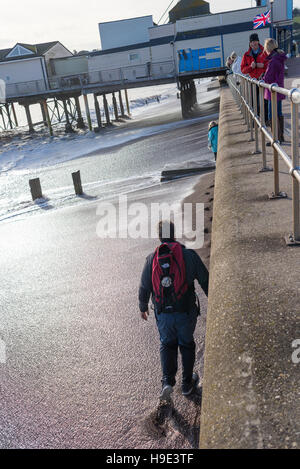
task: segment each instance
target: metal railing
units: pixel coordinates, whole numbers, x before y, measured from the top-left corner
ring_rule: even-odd
[[[49,78],[50,88],[53,89],[68,89],[81,88],[97,84],[101,85],[114,84],[125,84],[128,82],[149,81],[161,78],[166,78],[175,77],[176,73],[175,66],[173,61],[165,61],[167,62],[152,63],[129,66],[125,66],[120,68],[103,70],[89,70],[88,72],[75,75],[65,76],[53,76]]]
[[[23,82],[12,84],[6,84],[6,97],[11,98],[39,94],[45,91],[61,90],[65,91],[82,89],[86,87],[99,84],[99,85],[116,84],[125,85],[129,82],[149,81],[158,79],[171,78],[176,77],[176,71],[174,61],[167,61],[163,62],[152,63],[120,67],[122,68],[103,70],[92,70],[82,73],[60,76],[49,76],[49,89],[43,80],[38,80]]]
[[[41,93],[47,90],[47,86],[46,85],[45,80],[41,79],[39,80],[34,80],[25,82],[21,82],[12,84],[8,83],[6,85],[6,96],[7,98],[11,97],[24,96],[36,94]]]
[[[266,139],[270,144],[273,149],[273,160],[274,190],[269,197],[272,199],[287,197],[286,193],[280,191],[279,182],[279,155],[287,166],[292,180],[293,222],[293,233],[286,236],[286,243],[289,245],[300,245],[300,223],[299,200],[300,169],[299,162],[299,117],[300,89],[294,88],[290,90],[280,87],[276,84],[267,84],[262,80],[257,80],[240,74],[228,75],[227,80],[238,105],[240,109],[251,136],[249,139],[255,141],[255,154],[262,153],[262,162],[263,166],[260,172],[273,170],[267,166],[266,153]],[[280,143],[278,131],[278,112],[277,108],[278,104],[277,97],[278,92],[288,98],[291,105],[291,156],[289,156]],[[264,93],[265,89],[269,90],[271,94],[271,120],[266,119]],[[261,138],[261,152],[259,149],[259,131]],[[271,131],[268,130],[267,125],[271,125]]]

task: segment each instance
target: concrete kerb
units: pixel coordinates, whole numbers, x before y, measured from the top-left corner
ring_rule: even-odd
[[[221,92],[219,128],[219,144],[215,186],[209,292],[200,435],[200,448],[294,448],[300,446],[300,424],[298,386],[300,375],[300,365],[292,362],[292,342],[300,336],[299,320],[300,260],[300,250],[286,247],[283,237],[290,227],[292,213],[290,200],[269,201],[265,196],[272,187],[272,173],[257,173],[261,163],[261,156],[252,154],[254,144],[246,143],[248,138],[240,111],[236,105],[229,89],[225,88]],[[281,172],[280,181],[283,190],[291,192],[291,177]],[[242,133],[245,137],[244,144],[240,137]]]

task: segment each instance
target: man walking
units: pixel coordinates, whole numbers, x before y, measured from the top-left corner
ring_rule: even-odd
[[[192,393],[199,379],[197,373],[193,373],[195,358],[195,342],[193,336],[200,311],[195,292],[194,280],[198,281],[207,296],[209,275],[205,266],[196,252],[175,241],[175,228],[173,222],[159,222],[158,233],[161,244],[156,251],[148,256],[143,269],[139,290],[139,305],[142,319],[147,320],[149,315],[148,305],[151,294],[158,329],[160,337],[160,353],[162,372],[162,389],[160,399],[167,400],[172,392],[176,382],[178,346],[182,357],[182,394],[186,396]]]

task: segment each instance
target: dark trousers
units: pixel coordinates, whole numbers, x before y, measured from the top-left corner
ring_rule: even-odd
[[[257,115],[260,116],[260,105],[259,92],[259,88],[257,85],[257,94],[256,92],[257,98]],[[264,99],[264,106],[265,120],[269,119],[268,118],[268,100]],[[252,87],[251,89],[251,105],[253,108],[254,110],[253,94]]]
[[[283,115],[282,112],[282,102],[283,101],[279,100],[277,102],[277,111],[278,117],[281,117]],[[272,119],[272,103],[270,99],[268,102],[268,115],[270,122]]]
[[[183,383],[191,383],[195,359],[195,344],[193,336],[197,321],[197,312],[189,313],[166,313],[156,314],[157,325],[160,337],[160,354],[163,379],[163,384],[167,384],[174,386],[176,381],[175,379],[178,367],[178,347],[180,351],[182,360],[182,375]]]

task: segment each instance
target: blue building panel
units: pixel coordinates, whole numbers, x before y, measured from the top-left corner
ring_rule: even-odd
[[[291,20],[293,17],[293,0],[287,0],[287,19]]]
[[[204,70],[212,68],[217,68],[222,66],[221,57],[208,58],[210,54],[221,53],[219,45],[214,47],[205,48],[199,49],[187,49],[178,51],[179,61],[179,71],[180,73]]]

